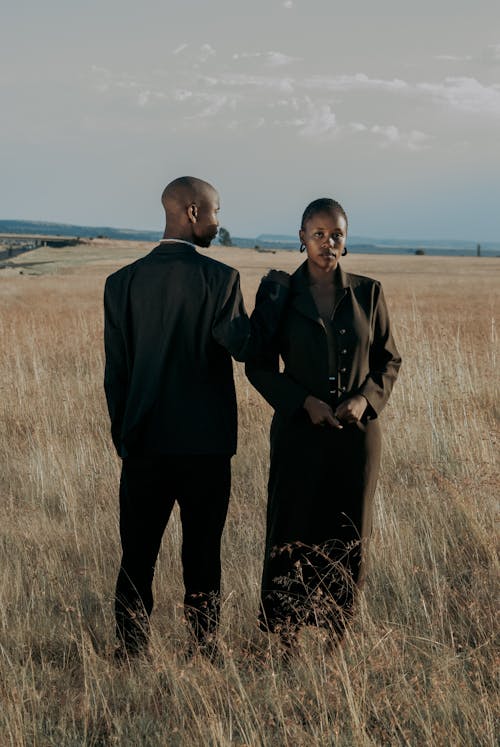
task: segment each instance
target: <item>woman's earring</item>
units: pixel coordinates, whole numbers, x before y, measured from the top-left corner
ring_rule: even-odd
[[[299,251],[302,253],[305,251],[306,247],[302,242],[300,245]]]
[[[344,247],[342,253],[341,251],[341,256],[346,256],[348,252],[347,247]]]

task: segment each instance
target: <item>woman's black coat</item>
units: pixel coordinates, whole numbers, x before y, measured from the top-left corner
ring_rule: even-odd
[[[339,266],[336,271],[337,301],[331,318],[337,366],[334,381],[329,370],[328,338],[310,290],[306,262],[291,276],[289,304],[274,345],[247,362],[246,371],[251,382],[275,410],[271,428],[271,457],[266,545],[262,588],[263,616],[267,628],[274,629],[284,621],[320,624],[317,607],[313,609],[312,596],[331,597],[344,609],[350,608],[352,593],[346,591],[332,565],[339,562],[347,570],[351,582],[359,585],[362,574],[363,543],[370,534],[373,497],[380,462],[380,432],[377,418],[389,398],[401,361],[390,328],[388,314],[380,282],[369,278],[343,272]],[[369,403],[361,423],[343,426],[343,430],[314,426],[303,408],[305,397],[312,395],[335,406],[355,394],[363,394]],[[284,370],[280,373],[279,356],[284,361]]]

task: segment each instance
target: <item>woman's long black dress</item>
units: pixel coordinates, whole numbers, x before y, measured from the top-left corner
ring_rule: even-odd
[[[336,298],[328,332],[319,314],[310,289],[306,262],[291,276],[289,306],[274,344],[246,364],[248,378],[275,410],[271,428],[271,449],[265,555],[262,582],[261,625],[271,631],[305,624],[332,626],[340,632],[351,609],[354,591],[362,581],[366,542],[371,530],[372,507],[380,460],[381,435],[377,417],[390,395],[401,361],[390,330],[389,319],[380,283],[367,277],[344,273],[339,266],[335,272]],[[313,425],[303,407],[304,399],[311,394],[336,407],[338,403],[356,394],[363,394],[369,403],[361,423],[344,426],[342,430]],[[280,355],[285,365],[282,373],[279,368]]]

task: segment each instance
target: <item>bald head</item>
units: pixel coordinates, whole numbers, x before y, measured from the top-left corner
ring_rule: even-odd
[[[167,217],[176,211],[186,209],[192,203],[196,204],[217,192],[215,188],[206,181],[190,176],[184,176],[176,179],[169,183],[163,191],[161,200]]]
[[[218,225],[219,195],[213,186],[205,181],[194,177],[184,176],[174,180],[167,185],[162,194],[162,204],[165,211],[166,223],[164,238],[177,238],[189,241],[202,246],[209,246],[217,231]]]

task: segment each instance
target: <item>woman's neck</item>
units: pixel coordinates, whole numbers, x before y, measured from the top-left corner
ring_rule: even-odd
[[[334,284],[337,272],[338,265],[334,268],[323,271],[313,265],[308,260],[307,269],[310,283],[321,286],[328,286]]]

